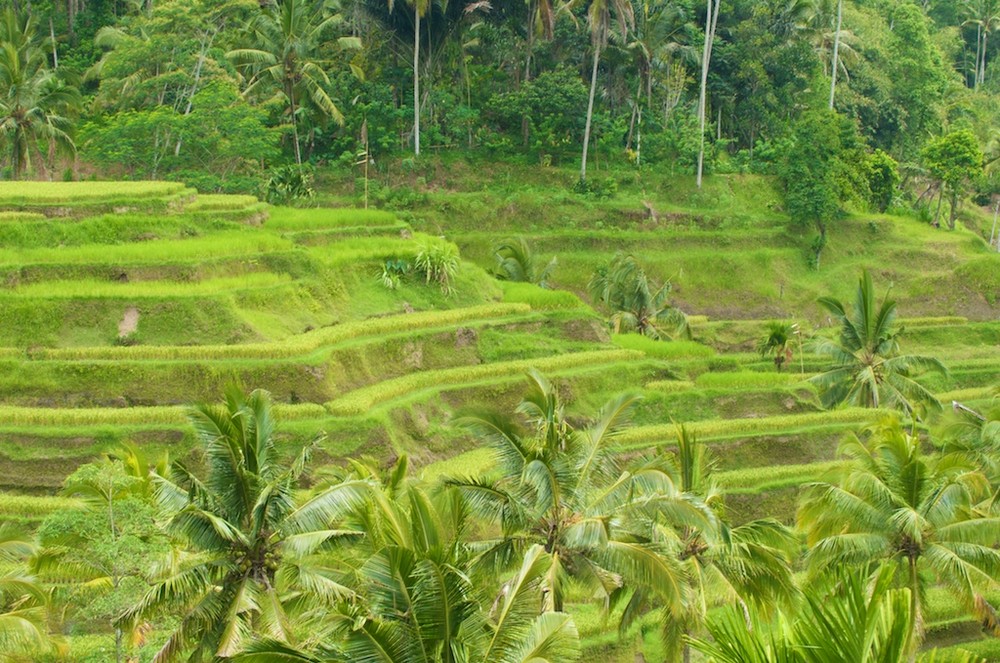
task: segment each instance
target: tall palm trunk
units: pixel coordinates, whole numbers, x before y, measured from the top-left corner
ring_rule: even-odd
[[[974,89],[978,89],[979,83],[982,46],[982,24],[977,24],[977,48],[975,57],[974,74]]]
[[[700,139],[696,183],[699,189],[702,185],[703,175],[706,114],[707,80],[715,32],[721,0],[714,0],[714,9],[712,0],[707,0],[705,38],[703,53],[699,100],[698,107],[698,115],[700,131]]]
[[[294,145],[296,161],[297,165],[301,166],[302,162],[300,142],[297,123],[297,111],[294,94],[294,87],[289,86],[288,91],[288,95],[290,107],[293,130]]]
[[[415,19],[414,46],[413,63],[414,87],[414,149],[415,155],[419,156],[420,152],[420,106],[419,73],[419,55],[420,45],[421,17],[419,8],[414,5]]]
[[[982,43],[983,41],[981,60],[981,65],[979,68],[979,84],[981,85],[985,84],[985,77],[987,53],[988,35],[988,30],[984,28],[983,32]]]
[[[837,22],[833,47],[831,70],[832,77],[829,101],[829,109],[833,111],[834,107],[836,86],[839,64],[839,48],[841,33],[843,13],[843,0],[838,0]]]
[[[593,109],[596,89],[598,68],[600,55],[600,45],[595,43],[592,70],[591,82],[586,120],[581,167],[581,181],[585,181],[586,177],[588,153],[589,143],[592,123]]]

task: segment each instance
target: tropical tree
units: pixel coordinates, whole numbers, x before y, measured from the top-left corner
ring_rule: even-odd
[[[899,568],[901,582],[910,590],[910,608],[918,636],[923,633],[925,596],[929,583],[939,581],[952,592],[964,607],[995,633],[1000,631],[1000,619],[983,594],[998,587],[1000,552],[994,546],[1000,535],[1000,518],[977,507],[990,493],[990,485],[984,473],[961,452],[932,456],[924,453],[919,436],[907,434],[897,418],[890,416],[866,429],[861,437],[851,434],[840,446],[839,453],[846,463],[837,481],[815,483],[808,486],[798,512],[798,525],[805,531],[810,549],[806,558],[813,576],[846,566],[887,564]]]
[[[513,576],[500,583],[490,574],[477,574],[474,567],[475,551],[466,542],[470,525],[468,509],[456,490],[445,490],[432,495],[407,477],[407,460],[404,455],[386,475],[364,462],[352,461],[350,475],[380,484],[352,519],[353,526],[367,534],[349,557],[356,566],[355,596],[332,615],[324,608],[315,609],[315,627],[310,622],[309,635],[293,655],[289,647],[267,640],[250,646],[236,661],[314,660],[382,661],[388,663],[439,661],[443,663],[505,661],[513,663],[532,661],[558,663],[575,660],[579,652],[578,637],[571,616],[559,613],[540,614],[543,603],[542,586],[553,560],[538,544],[528,549]],[[277,658],[279,653],[299,658]]]
[[[685,314],[668,302],[672,286],[668,281],[659,287],[649,278],[632,255],[617,254],[609,264],[598,269],[590,280],[589,289],[593,297],[604,305],[611,312],[610,323],[613,330],[617,333],[635,332],[656,339],[690,334]]]
[[[668,79],[679,77],[683,84],[686,75],[685,66],[680,61],[692,61],[697,57],[692,48],[686,42],[690,25],[686,10],[680,3],[668,3],[651,0],[642,0],[638,3],[634,29],[626,45],[626,49],[631,52],[635,60],[638,78],[627,147],[631,149],[633,132],[636,136],[636,161],[641,164],[641,134],[644,108],[652,109],[654,81],[657,73],[664,73]],[[677,100],[667,100],[669,105]]]
[[[350,593],[318,553],[339,541],[361,533],[334,527],[333,523],[363,502],[370,483],[359,480],[343,481],[301,499],[296,491],[314,445],[303,446],[290,464],[283,464],[274,442],[275,423],[269,394],[258,389],[247,395],[232,387],[221,406],[200,405],[189,415],[201,445],[207,467],[204,476],[198,476],[180,462],[171,465],[169,476],[157,476],[157,500],[170,515],[166,531],[188,545],[191,553],[169,567],[138,603],[121,617],[122,626],[135,626],[156,614],[167,612],[178,617],[180,622],[153,660],[160,662],[176,660],[186,651],[192,660],[235,655],[256,634],[284,643],[294,639],[295,611],[304,603],[314,607],[335,605]]]
[[[914,617],[910,601],[911,589],[894,586],[894,569],[882,566],[871,574],[864,570],[839,571],[831,590],[806,596],[804,604],[788,614],[776,630],[755,622],[748,630],[744,614],[739,609],[728,609],[708,623],[712,640],[696,640],[694,646],[717,663],[839,663],[843,661],[862,663],[931,663],[944,660],[954,663],[981,663],[981,659],[966,653],[950,652],[943,660],[933,651],[917,657],[913,633]]]
[[[939,182],[940,193],[934,223],[939,226],[941,203],[946,190],[950,197],[950,212],[948,222],[949,228],[954,230],[958,214],[960,198],[971,181],[983,172],[984,157],[977,138],[970,130],[964,129],[933,139],[927,143],[921,154],[926,167],[931,176]]]
[[[24,657],[50,652],[53,644],[49,636],[46,622],[48,601],[46,592],[24,568],[25,560],[34,553],[34,546],[21,535],[8,526],[0,529],[0,561],[4,568],[0,575],[0,662],[26,660]]]
[[[657,534],[655,522],[696,525],[708,516],[680,491],[669,465],[659,457],[627,462],[610,447],[624,428],[636,399],[628,394],[608,401],[588,428],[574,428],[566,418],[563,404],[552,384],[536,371],[529,373],[530,388],[516,411],[528,420],[526,429],[511,416],[494,412],[469,413],[460,423],[494,451],[495,470],[480,477],[452,478],[446,482],[463,494],[471,511],[496,528],[497,534],[477,542],[477,565],[485,569],[505,569],[519,562],[532,546],[539,545],[552,556],[552,564],[544,582],[547,609],[560,612],[565,602],[571,579],[593,595],[609,601],[624,588],[645,587],[669,615],[680,615],[685,597],[682,567]]]
[[[944,452],[959,452],[968,456],[985,472],[995,488],[1000,489],[1000,388],[997,388],[997,395],[992,402],[977,411],[956,401],[952,401],[952,412],[941,425],[939,434],[940,446]],[[993,497],[995,501],[1000,499],[1000,492]]]
[[[494,256],[496,260],[496,266],[494,273],[498,279],[513,282],[529,282],[545,288],[558,261],[554,256],[544,267],[540,266],[531,248],[526,240],[522,238],[504,240],[494,248]]]
[[[36,21],[32,12],[19,13],[9,7],[0,14],[0,132],[0,144],[8,151],[13,178],[18,180],[30,166],[33,153],[52,154],[58,149],[75,152],[75,146],[71,135],[73,124],[69,116],[80,104],[80,95],[76,89],[63,83],[53,71],[48,68],[46,55],[38,46],[36,38]]]
[[[790,606],[797,593],[791,571],[791,560],[798,547],[798,541],[787,528],[774,519],[761,519],[734,526],[727,520],[722,492],[713,478],[714,462],[707,447],[684,426],[677,426],[677,453],[671,460],[683,494],[692,502],[703,506],[710,516],[702,525],[675,527],[665,522],[664,540],[670,540],[673,553],[685,572],[686,598],[681,615],[662,614],[662,632],[670,660],[690,661],[689,640],[704,629],[709,609],[715,605],[736,604],[747,620],[752,610],[769,612],[779,606]],[[626,603],[620,628],[625,630],[645,612],[659,607],[652,599],[655,594],[646,587],[636,587]]]
[[[414,119],[413,124],[414,146],[414,152],[418,157],[420,153],[420,62],[421,19],[426,16],[432,5],[432,0],[405,0],[406,4],[413,10],[414,17],[413,46],[413,93]],[[388,0],[388,6],[391,13],[394,9],[395,0]]]
[[[973,88],[978,89],[985,81],[989,35],[1000,27],[1000,0],[965,0],[963,8],[966,16],[965,25],[975,25],[977,37]]]
[[[916,415],[920,409],[940,409],[940,404],[932,393],[913,379],[916,374],[929,370],[944,374],[947,370],[936,358],[900,354],[899,338],[903,330],[896,327],[897,304],[888,298],[888,292],[881,302],[877,304],[871,274],[865,269],[859,282],[852,309],[830,297],[820,298],[819,303],[833,315],[841,328],[838,340],[817,341],[815,351],[830,358],[833,363],[829,369],[810,380],[820,389],[822,402],[827,408],[845,404],[874,408],[885,407],[898,408],[910,415]]]
[[[777,321],[768,322],[766,334],[759,342],[757,350],[761,357],[772,356],[777,371],[781,372],[784,366],[792,361],[793,349],[792,341],[798,330],[797,324]]]
[[[339,15],[329,13],[324,0],[277,0],[261,4],[260,12],[248,27],[248,37],[251,47],[232,50],[227,55],[234,63],[248,71],[249,75],[244,94],[251,94],[267,83],[275,85],[286,100],[292,125],[296,163],[302,163],[299,129],[299,116],[306,102],[310,102],[325,117],[342,125],[344,117],[328,92],[331,82],[327,69],[331,63],[320,58],[329,33],[341,20]],[[342,49],[360,49],[360,39],[344,35],[335,41]],[[360,76],[360,70],[352,65],[355,74]]]
[[[592,56],[592,67],[589,97],[584,136],[580,181],[586,182],[587,163],[599,64],[602,51],[608,44],[613,21],[617,23],[623,41],[634,24],[634,13],[631,0],[570,0],[565,4],[570,11],[586,6],[588,32],[591,38]]]
[[[47,517],[37,531],[41,549],[31,559],[32,571],[49,585],[60,589],[58,596],[67,600],[65,613],[76,619],[88,619],[112,626],[114,633],[115,660],[120,663],[125,659],[127,645],[122,628],[113,621],[132,603],[140,597],[148,585],[150,568],[168,558],[171,551],[170,542],[158,526],[153,502],[153,485],[146,460],[138,450],[127,450],[120,454],[124,459],[110,458],[100,462],[83,465],[65,480],[63,493],[79,501],[79,507],[58,510]]]

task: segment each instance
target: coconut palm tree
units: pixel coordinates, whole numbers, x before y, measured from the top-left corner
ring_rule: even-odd
[[[913,379],[915,375],[930,370],[945,374],[946,370],[938,360],[923,356],[901,354],[898,340],[903,330],[896,328],[896,303],[886,296],[877,304],[871,274],[865,269],[858,285],[853,306],[850,310],[838,300],[828,297],[821,298],[818,302],[832,314],[841,327],[839,339],[835,341],[819,341],[814,348],[817,353],[828,356],[834,364],[826,371],[810,380],[820,389],[822,401],[827,408],[845,404],[872,408],[887,407],[900,409],[911,416],[921,409],[940,409],[940,405],[932,393]]]
[[[354,525],[367,533],[354,557],[357,565],[354,600],[332,614],[325,609],[315,610],[315,626],[309,627],[307,640],[294,650],[275,641],[255,643],[237,661],[382,661],[386,663],[524,661],[572,661],[579,653],[578,637],[571,616],[560,613],[542,613],[542,586],[552,564],[552,557],[537,545],[527,549],[513,576],[500,583],[490,575],[478,575],[473,567],[476,552],[466,543],[469,513],[460,495],[452,489],[432,495],[406,477],[407,460],[404,455],[385,476],[370,465],[353,461],[351,475],[381,484],[355,516]]]
[[[952,412],[942,424],[939,436],[941,449],[946,453],[957,452],[967,455],[986,473],[991,483],[1000,491],[1000,386],[993,401],[979,411],[970,408],[956,401],[952,403]],[[1000,492],[994,494],[994,500],[1000,502]]]
[[[985,83],[985,75],[987,63],[987,50],[989,35],[1000,27],[1000,0],[965,0],[964,5],[964,12],[967,17],[965,25],[975,25],[977,32],[977,40],[974,70],[974,88],[978,89],[981,84]]]
[[[165,611],[180,618],[178,625],[153,660],[159,662],[176,660],[186,651],[192,660],[233,656],[256,634],[284,643],[293,638],[294,610],[304,602],[313,606],[334,605],[350,593],[316,554],[338,541],[360,534],[335,527],[334,522],[362,503],[370,484],[360,480],[343,481],[302,498],[296,492],[314,445],[304,446],[290,464],[283,463],[274,444],[275,423],[269,394],[258,389],[247,395],[232,387],[221,406],[198,405],[190,414],[207,465],[204,476],[198,476],[181,463],[173,463],[169,476],[157,477],[157,500],[170,515],[166,531],[187,545],[191,553],[167,570],[140,602],[126,612],[120,623],[130,627]]]
[[[638,4],[634,30],[625,47],[635,58],[638,79],[627,145],[631,149],[633,130],[636,135],[636,161],[641,164],[641,133],[643,110],[652,108],[654,80],[658,72],[666,72],[668,77],[677,77],[674,72],[679,68],[682,73],[685,67],[678,60],[691,61],[697,60],[695,52],[686,42],[686,34],[690,27],[685,8],[678,3],[667,3],[650,0],[643,0]],[[683,82],[684,76],[683,72],[680,77]]]
[[[950,651],[944,660],[932,651],[917,657],[913,635],[914,617],[910,601],[911,589],[897,586],[894,579],[894,569],[880,566],[873,574],[864,569],[838,572],[831,590],[806,597],[803,605],[787,615],[776,630],[756,623],[748,630],[742,611],[731,608],[709,622],[710,640],[696,640],[693,646],[717,663],[839,663],[846,661],[861,663],[930,663],[943,660],[955,663],[982,663],[981,659],[970,654]]]
[[[497,534],[478,541],[477,565],[485,569],[505,569],[518,562],[529,548],[540,544],[553,560],[545,582],[548,609],[562,610],[571,579],[607,602],[624,587],[648,587],[669,614],[680,614],[684,598],[684,582],[679,562],[656,537],[656,522],[696,525],[708,516],[681,492],[662,457],[625,462],[610,446],[624,428],[637,399],[627,395],[609,400],[587,428],[576,428],[566,419],[563,402],[550,382],[534,370],[529,375],[530,388],[516,411],[528,420],[524,427],[514,417],[490,411],[463,416],[460,423],[495,451],[495,470],[483,476],[447,480],[464,496],[471,511],[496,528]]]
[[[524,238],[504,240],[494,248],[494,256],[496,260],[496,266],[494,273],[498,279],[507,281],[532,283],[545,288],[558,261],[554,256],[544,267],[540,267],[530,247]]]
[[[793,323],[773,321],[767,325],[767,333],[757,346],[757,350],[761,357],[772,356],[777,371],[781,372],[784,366],[791,362],[793,354],[792,341],[798,327]]]
[[[629,255],[617,254],[609,264],[598,269],[591,278],[589,288],[593,297],[611,311],[610,324],[616,333],[634,332],[656,339],[681,335],[691,336],[684,312],[668,303],[672,285],[668,282],[658,287],[646,274],[635,258]]]
[[[405,0],[406,4],[413,10],[414,18],[414,25],[413,70],[414,140],[414,152],[417,157],[420,153],[420,66],[419,62],[421,33],[421,20],[431,8],[431,0]],[[395,0],[387,0],[390,13],[394,10]]]
[[[39,48],[36,39],[36,21],[32,12],[18,13],[8,7],[0,15],[0,89],[0,143],[8,152],[13,178],[18,180],[30,166],[33,153],[52,154],[59,148],[72,152],[76,150],[71,135],[73,125],[68,116],[80,105],[80,95],[76,89],[63,83],[48,67],[45,53]]]
[[[587,163],[599,64],[602,51],[608,44],[613,22],[617,23],[623,41],[634,24],[634,13],[631,0],[569,0],[565,6],[570,12],[586,6],[587,26],[591,38],[592,54],[592,66],[588,107],[586,118],[581,167],[580,182],[586,182]]]
[[[23,568],[28,557],[34,553],[34,546],[22,536],[9,527],[0,528],[0,561],[5,569],[0,574],[0,662],[28,660],[24,657],[50,652],[53,644],[49,636],[46,622],[47,614],[47,594]]]
[[[248,27],[248,39],[253,46],[232,50],[226,56],[249,74],[244,93],[249,94],[268,83],[275,85],[286,100],[293,130],[294,147],[297,165],[302,163],[299,129],[299,114],[306,103],[310,102],[324,116],[342,125],[343,116],[328,92],[331,82],[326,70],[330,63],[320,59],[322,49],[329,39],[328,33],[341,21],[341,16],[327,12],[327,3],[320,0],[277,0],[261,4],[261,11]],[[344,49],[360,49],[360,41],[357,37],[344,37],[335,40]],[[360,77],[360,71],[352,65],[352,70]]]
[[[924,621],[923,603],[928,583],[936,580],[948,587],[965,608],[995,632],[1000,631],[1000,618],[984,596],[984,592],[997,589],[1000,570],[1000,552],[993,547],[1000,536],[1000,518],[976,507],[990,494],[990,485],[983,472],[962,453],[929,456],[922,451],[920,437],[907,434],[896,417],[889,417],[866,429],[863,439],[851,434],[840,446],[840,455],[846,462],[838,480],[819,482],[809,485],[797,514],[799,526],[805,531],[810,549],[806,558],[814,576],[845,566],[884,564],[898,567],[902,582],[910,591],[910,601],[917,633],[921,634]]]
[[[727,521],[722,494],[713,477],[714,462],[707,447],[684,426],[677,426],[677,454],[671,458],[682,492],[691,502],[703,505],[711,516],[700,526],[674,527],[666,523],[664,535],[685,572],[686,598],[682,615],[663,615],[662,632],[669,660],[690,661],[689,639],[703,630],[709,609],[715,605],[734,604],[739,606],[743,615],[748,618],[753,607],[762,610],[791,605],[797,593],[792,576],[791,561],[799,542],[788,529],[775,520],[761,519],[735,526]],[[644,613],[659,608],[647,588],[637,587],[625,605],[620,628],[626,629]]]

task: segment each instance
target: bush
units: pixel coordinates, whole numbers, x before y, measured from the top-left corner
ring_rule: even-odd
[[[901,180],[899,170],[899,164],[894,158],[882,150],[879,149],[867,156],[864,167],[864,171],[869,191],[869,199],[873,207],[878,211],[884,213],[891,205]]]
[[[459,253],[457,247],[451,243],[435,242],[428,242],[421,245],[414,262],[415,270],[424,277],[427,284],[436,283],[441,287],[442,292],[449,296],[453,291],[452,282],[457,274],[459,266]]]
[[[586,195],[601,199],[609,199],[616,196],[618,189],[618,183],[613,177],[609,177],[602,180],[597,180],[593,179],[587,180],[582,179],[578,180],[574,186],[574,192],[579,194]]]
[[[313,186],[314,177],[311,166],[287,165],[273,168],[264,186],[265,199],[271,204],[289,204],[294,202],[312,199],[316,195]]]

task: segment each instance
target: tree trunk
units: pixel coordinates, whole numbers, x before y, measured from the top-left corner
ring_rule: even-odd
[[[54,70],[58,71],[59,66],[57,44],[54,30],[54,26],[52,17],[50,16],[49,20],[50,28],[50,38],[52,43],[52,47],[53,65]]]
[[[417,157],[420,153],[420,125],[419,68],[420,30],[421,18],[419,9],[415,6],[414,9],[415,14],[414,51],[413,59],[414,81],[414,152]]]
[[[934,221],[934,227],[940,227],[939,219],[943,200],[944,188],[943,183],[939,190],[939,198],[938,203],[935,214]]]
[[[956,226],[956,222],[958,213],[958,188],[953,186],[950,197],[950,211],[948,223],[950,230],[954,230]]]
[[[982,44],[982,24],[977,24],[977,48],[975,57],[974,74],[974,83],[973,88],[978,90],[979,82],[979,75],[981,58]]]
[[[297,124],[296,107],[293,88],[289,87],[288,92],[293,130],[294,147],[297,166],[302,164],[300,143]]]
[[[991,233],[989,242],[989,246],[992,248],[994,245],[994,239],[996,235],[996,230],[998,222],[998,219],[1000,219],[1000,198],[995,203],[994,216],[993,225],[991,229]]]
[[[581,165],[581,174],[580,179],[582,182],[586,180],[586,176],[589,142],[591,130],[594,101],[596,89],[598,68],[600,55],[600,48],[599,44],[594,44],[594,54],[593,58],[591,82],[585,128],[585,132]]]
[[[983,43],[981,59],[981,66],[979,67],[980,85],[985,84],[985,75],[987,60],[988,31],[984,30],[983,33]]]
[[[839,46],[841,33],[843,6],[843,0],[839,0],[838,4],[837,23],[836,27],[831,66],[831,85],[829,101],[829,109],[834,110],[835,92],[837,79],[839,58]]]
[[[697,169],[696,184],[699,189],[702,185],[704,158],[704,136],[706,120],[706,108],[707,80],[715,32],[721,0],[711,0],[707,0],[706,15],[705,41],[703,51],[698,113],[700,132],[700,142]]]

